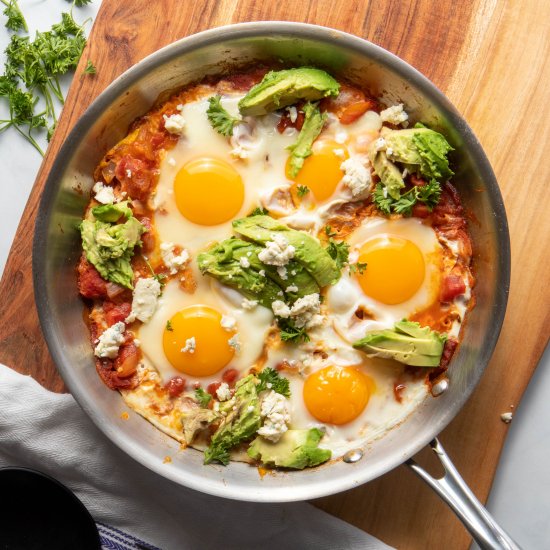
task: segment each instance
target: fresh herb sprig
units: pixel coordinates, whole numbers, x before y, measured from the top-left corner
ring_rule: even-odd
[[[310,339],[306,331],[305,327],[299,328],[294,325],[290,320],[281,318],[277,318],[277,323],[279,327],[280,331],[280,336],[281,340],[285,342],[296,343],[309,342]]]
[[[194,393],[195,397],[195,398],[201,407],[206,408],[210,402],[212,398],[212,396],[202,388],[197,388]]]
[[[300,184],[297,188],[297,193],[298,197],[302,198],[310,192],[310,191],[309,187],[301,185]]]
[[[345,241],[337,242],[331,237],[329,239],[329,243],[326,249],[328,253],[336,263],[338,269],[342,269],[348,262],[349,256],[349,245]]]
[[[281,377],[275,369],[269,367],[257,374],[257,376],[260,382],[256,387],[258,394],[262,391],[271,389],[276,392],[286,397],[290,397],[290,392],[289,381],[287,378]]]
[[[380,211],[388,215],[394,213],[406,216],[411,216],[413,206],[417,203],[422,203],[426,205],[430,211],[436,206],[439,201],[441,193],[441,189],[440,185],[437,181],[432,179],[424,185],[420,186],[414,186],[410,189],[401,195],[399,199],[395,200],[385,192],[383,185],[379,183],[376,187],[373,196],[374,203]]]
[[[208,100],[209,106],[207,110],[207,116],[213,128],[219,133],[224,136],[229,137],[233,134],[233,127],[240,122],[240,118],[231,116],[227,110],[221,105],[221,95],[217,95],[209,98]]]
[[[49,31],[37,32],[34,40],[18,34],[12,35],[10,42],[5,51],[6,59],[4,74],[0,76],[0,98],[4,98],[8,104],[9,118],[0,121],[0,133],[13,127],[43,155],[43,151],[33,135],[36,131],[45,130],[49,141],[57,123],[56,104],[63,105],[64,99],[59,79],[63,75],[76,68],[86,44],[84,26],[88,21],[78,25],[71,13],[64,12],[59,23],[53,25]],[[7,18],[5,26],[15,32],[23,31],[28,32],[27,24],[16,0],[0,0],[5,7],[3,11]],[[86,73],[91,74],[95,69],[90,61],[86,68]],[[79,6],[86,4],[89,0],[75,0],[74,5]]]

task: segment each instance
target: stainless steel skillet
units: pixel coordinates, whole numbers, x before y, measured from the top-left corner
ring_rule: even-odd
[[[221,27],[185,38],[154,53],[122,75],[101,94],[75,126],[61,150],[48,177],[36,224],[33,254],[35,295],[42,327],[52,356],[70,391],[93,420],[113,442],[142,464],[173,481],[203,492],[234,499],[262,502],[279,502],[310,499],[343,491],[378,477],[405,461],[445,498],[484,548],[516,548],[468,491],[434,437],[452,420],[476,386],[493,352],[503,320],[508,292],[510,269],[509,237],[505,211],[497,183],[483,150],[465,121],[435,86],[402,60],[365,40],[331,29],[298,23],[262,22]],[[232,463],[229,467],[203,466],[200,452],[175,453],[179,445],[136,414],[121,422],[122,401],[118,394],[107,390],[96,374],[76,286],[74,269],[80,254],[79,239],[75,228],[80,221],[92,184],[91,173],[104,152],[124,136],[131,121],[148,110],[160,95],[211,74],[218,74],[262,60],[281,59],[293,64],[310,64],[324,67],[337,76],[342,75],[390,101],[403,101],[414,119],[420,119],[443,131],[455,148],[456,181],[465,204],[480,222],[470,227],[476,251],[475,261],[477,306],[469,317],[460,349],[450,368],[448,388],[436,398],[430,398],[408,420],[354,456],[364,456],[355,462],[341,461],[316,469],[259,478],[255,470],[244,464]],[[436,483],[409,458],[430,442],[448,471],[444,479]],[[175,457],[169,469],[162,462],[167,453]]]

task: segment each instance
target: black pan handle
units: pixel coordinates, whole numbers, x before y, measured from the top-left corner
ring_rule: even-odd
[[[438,494],[449,506],[465,526],[479,546],[484,550],[521,550],[519,546],[496,522],[486,509],[474,495],[458,472],[438,439],[434,438],[429,444],[445,470],[445,474],[439,479],[433,477],[411,458],[405,463]]]

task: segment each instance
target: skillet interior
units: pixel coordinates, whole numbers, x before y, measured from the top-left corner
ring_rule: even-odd
[[[211,30],[181,40],[155,53],[122,75],[98,97],[74,128],[57,157],[47,181],[36,224],[33,254],[35,296],[41,323],[52,356],[71,393],[102,431],[116,444],[147,467],[176,482],[207,493],[242,500],[273,502],[309,499],[343,491],[380,476],[416,453],[447,425],[471,394],[492,354],[504,316],[509,284],[509,237],[504,207],[494,174],[472,131],[440,92],[427,79],[391,53],[363,40],[332,29],[296,23],[265,22],[240,24]],[[202,78],[205,74],[217,74],[264,59],[276,58],[294,64],[313,64],[347,78],[385,98],[404,102],[413,119],[422,119],[443,131],[455,149],[452,159],[456,173],[455,180],[465,204],[477,222],[469,226],[474,244],[477,306],[468,318],[463,341],[449,369],[450,389],[437,399],[429,399],[407,421],[368,447],[365,457],[356,464],[337,462],[314,469],[259,477],[255,468],[235,462],[227,467],[202,465],[203,455],[193,450],[179,451],[179,444],[133,413],[127,421],[119,417],[126,408],[118,393],[107,390],[96,373],[76,285],[75,269],[80,253],[78,227],[93,184],[91,173],[107,149],[123,138],[131,121],[148,110],[161,94]],[[163,464],[166,455],[171,455],[172,463]]]

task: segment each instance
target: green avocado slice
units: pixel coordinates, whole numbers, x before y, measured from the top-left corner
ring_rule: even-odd
[[[246,238],[256,243],[263,245],[272,240],[274,233],[281,233],[295,249],[294,258],[315,280],[320,288],[337,282],[340,277],[340,271],[335,262],[328,253],[315,238],[303,232],[292,229],[269,216],[258,215],[244,218],[233,221],[233,227],[236,232]]]
[[[255,116],[262,115],[295,103],[300,100],[315,101],[326,97],[337,96],[339,92],[339,84],[335,79],[323,70],[307,67],[297,68],[270,72],[265,75],[261,82],[254,86],[250,90],[239,102],[238,107],[243,116],[251,115]]]

